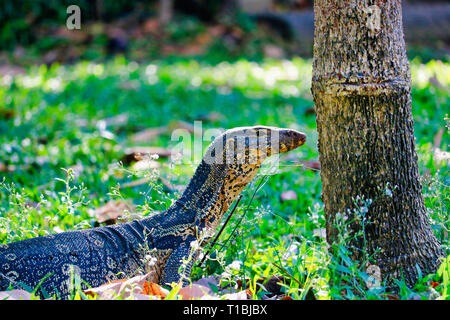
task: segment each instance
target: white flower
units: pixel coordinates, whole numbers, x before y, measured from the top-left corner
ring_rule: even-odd
[[[199,241],[197,240],[192,241],[190,243],[190,247],[193,248],[191,249],[195,251],[199,249],[200,247]]]
[[[387,187],[385,191],[385,194],[390,197],[392,197],[392,191]]]
[[[228,267],[233,270],[239,271],[241,267],[242,263],[242,261],[236,260],[232,262]]]
[[[152,267],[156,265],[157,261],[158,260],[154,257],[150,255],[146,255],[145,258],[144,257],[146,263],[148,267]]]

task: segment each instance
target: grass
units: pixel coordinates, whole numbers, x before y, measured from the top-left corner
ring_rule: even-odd
[[[143,129],[168,125],[175,119],[189,122],[206,117],[213,111],[221,115],[202,122],[203,129],[226,128],[259,124],[295,128],[308,134],[307,143],[281,160],[281,166],[276,174],[259,176],[245,190],[242,200],[223,234],[202,267],[195,267],[192,274],[193,280],[208,276],[220,276],[223,281],[235,284],[239,281],[251,291],[253,298],[262,299],[265,293],[260,283],[274,274],[285,276],[283,291],[294,299],[304,299],[312,292],[317,299],[384,299],[388,297],[379,285],[373,285],[376,274],[371,277],[350,259],[346,247],[346,221],[342,221],[342,240],[329,248],[322,235],[325,224],[321,196],[320,172],[299,165],[299,160],[315,161],[318,157],[315,117],[311,110],[313,104],[310,92],[311,61],[298,58],[290,60],[266,60],[256,63],[244,59],[212,65],[201,61],[182,59],[160,60],[139,64],[120,57],[105,63],[80,62],[73,65],[36,66],[28,68],[25,75],[0,77],[0,99],[4,102],[0,108],[0,159],[2,182],[0,186],[0,244],[63,231],[92,227],[97,224],[92,210],[112,199],[125,199],[133,202],[142,217],[164,210],[178,197],[179,192],[167,189],[157,178],[163,177],[174,185],[185,185],[195,169],[194,165],[173,165],[164,159],[159,159],[160,168],[144,172],[119,163],[128,147],[134,146],[131,136]],[[449,255],[449,189],[448,160],[438,160],[436,149],[448,152],[448,136],[445,107],[449,105],[450,64],[434,60],[422,65],[418,59],[411,62],[413,85],[412,89],[416,139],[420,170],[423,176],[425,200],[433,230]],[[399,298],[448,299],[448,266],[443,265],[441,273],[423,277],[414,288],[408,289],[399,281]],[[142,145],[170,147],[177,143],[167,132]],[[280,201],[281,192],[294,189],[299,199]],[[150,177],[149,182],[135,187],[122,187],[126,183],[144,177]],[[127,116],[127,121],[116,121],[121,114]],[[440,283],[435,289],[431,281]],[[202,147],[206,149],[208,142],[204,141]]]

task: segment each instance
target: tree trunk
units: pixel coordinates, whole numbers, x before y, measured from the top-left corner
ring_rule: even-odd
[[[164,26],[168,24],[172,19],[173,15],[173,0],[160,0],[159,17],[159,21],[160,25]]]
[[[312,87],[317,117],[318,142],[323,190],[322,196],[327,220],[327,239],[330,243],[336,240],[337,229],[334,224],[336,213],[347,214],[356,207],[355,200],[358,196],[373,200],[364,219],[365,225],[364,248],[367,254],[374,255],[383,279],[404,278],[409,286],[414,285],[418,277],[417,264],[423,274],[435,271],[443,252],[429,225],[424,204],[415,148],[411,103],[409,63],[406,54],[402,26],[401,1],[337,0],[316,0],[314,5],[315,19],[314,52]],[[362,227],[355,223],[352,227],[355,232]],[[362,262],[361,252],[355,256]],[[383,192],[387,186],[392,192]]]

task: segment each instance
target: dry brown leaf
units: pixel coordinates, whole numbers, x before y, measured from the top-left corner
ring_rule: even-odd
[[[313,236],[315,236],[326,240],[326,229],[324,228],[320,228],[318,229],[314,229],[313,232]]]
[[[62,59],[64,55],[63,50],[60,48],[56,49],[54,49],[47,52],[42,56],[42,59],[45,64],[51,64],[57,61],[61,61],[64,59]]]
[[[450,152],[444,151],[443,151],[439,148],[435,148],[433,156],[434,160],[436,166],[439,166],[441,162],[444,162],[448,164],[446,165],[450,164]]]
[[[153,19],[148,19],[143,23],[142,27],[142,31],[145,33],[150,33],[150,34],[159,32],[159,22],[157,18],[151,18]]]
[[[308,107],[305,111],[305,115],[315,115],[316,113],[315,108],[313,107],[309,108]]]
[[[167,157],[171,156],[172,152],[171,150],[166,148],[160,147],[147,146],[144,146],[140,147],[134,147],[130,149],[129,148],[127,153],[131,153],[143,155],[157,155],[161,157]]]
[[[282,294],[281,290],[282,288],[281,284],[286,283],[286,278],[282,276],[271,276],[267,281],[263,281],[262,285],[263,284],[266,290],[264,290],[268,292],[272,295],[280,295]]]
[[[30,300],[31,298],[31,294],[28,292],[24,290],[20,290],[14,289],[15,290],[4,291],[0,291],[0,301],[5,300]]]
[[[143,178],[136,180],[122,184],[121,187],[122,188],[126,188],[140,186],[148,183],[151,179],[149,178]]]
[[[96,297],[101,300],[110,300],[119,297],[123,299],[132,299],[141,300],[143,299],[142,295],[153,296],[157,296],[163,298],[167,295],[168,291],[162,288],[154,282],[154,277],[149,274],[138,276],[129,279],[117,280],[107,283],[98,287],[85,290],[84,293],[93,297]]]
[[[137,162],[132,166],[134,170],[139,171],[146,171],[160,167],[160,163],[151,159],[142,159],[144,160],[140,160]]]
[[[131,137],[131,140],[136,143],[145,142],[147,142],[151,140],[156,138],[162,134],[168,131],[167,127],[157,127],[155,128],[151,128],[138,132]]]
[[[113,224],[116,223],[117,219],[123,215],[127,212],[133,212],[135,207],[124,201],[117,201],[111,200],[103,206],[95,210],[95,216],[98,222],[101,223]]]
[[[18,66],[6,64],[2,64],[1,66],[0,64],[0,74],[3,76],[10,75],[8,76],[13,76],[21,74],[25,74],[26,72],[24,68]]]
[[[264,54],[265,57],[274,58],[282,58],[286,55],[285,54],[284,50],[280,47],[273,45],[268,44],[263,46],[263,50]]]
[[[226,294],[222,296],[223,299],[228,300],[246,300],[250,299],[248,298],[249,292],[248,294],[247,290],[245,290],[235,293]]]
[[[297,200],[298,198],[297,193],[295,191],[291,190],[288,190],[281,193],[281,199],[282,201]]]
[[[0,109],[0,118],[7,119],[5,120],[12,119],[15,115],[15,110],[13,109]],[[1,71],[0,69],[0,73],[1,75]]]
[[[186,130],[191,133],[194,133],[194,126],[191,124],[187,122],[180,120],[173,120],[169,122],[168,126],[167,126],[169,131],[172,131],[178,129],[182,129]]]
[[[434,137],[433,146],[436,148],[440,148],[440,147],[442,140],[443,135],[445,131],[445,128],[441,128],[436,134]]]
[[[99,121],[103,121],[106,126],[110,126],[125,125],[128,121],[129,119],[129,115],[127,113],[123,113],[118,115],[101,120]]]
[[[164,299],[168,293],[168,291],[157,284],[153,282],[147,281],[144,284],[144,288],[142,292],[142,294],[154,296],[158,296]]]
[[[226,28],[222,25],[217,25],[208,28],[208,31],[212,37],[217,37],[222,35],[226,32]]]
[[[197,118],[198,120],[208,122],[206,121],[213,122],[219,121],[224,118],[224,115],[218,112],[213,112],[215,111],[211,112],[210,112],[204,115],[199,115]]]
[[[111,25],[108,25],[106,31],[107,36],[110,38],[117,38],[128,39],[128,34],[125,30],[120,27]]]
[[[124,165],[128,165],[133,162],[143,160],[150,155],[157,155],[160,157],[169,157],[172,155],[172,151],[169,149],[160,147],[142,146],[136,146],[138,147],[133,147],[125,149],[125,154],[120,160]]]
[[[305,168],[315,170],[321,170],[321,166],[319,161],[314,161],[315,160],[311,161],[301,161]]]
[[[175,185],[173,184],[169,181],[163,177],[162,176],[158,176],[158,178],[164,186],[168,188],[169,190],[173,191],[177,191],[181,192],[185,190],[186,186],[182,185]]]
[[[14,165],[7,165],[1,162],[0,163],[0,172],[12,172],[16,170],[14,169],[16,169]]]
[[[180,120],[171,120],[167,126],[156,127],[154,128],[149,128],[139,132],[135,133],[131,138],[132,141],[136,143],[147,142],[158,137],[163,134],[167,133],[171,133],[173,131],[177,129],[182,129],[186,130],[190,133],[194,133],[194,126],[187,122]],[[210,117],[213,119],[219,117],[219,113],[211,113]],[[210,120],[213,121],[215,120]]]
[[[199,299],[203,298],[207,296],[210,297],[214,296],[212,290],[208,287],[202,285],[196,284],[192,284],[192,285],[185,287],[184,287],[179,290],[179,294],[182,296],[183,300],[198,299]]]
[[[56,30],[55,35],[56,37],[63,38],[70,40],[72,42],[78,43],[86,41],[89,37],[89,33],[85,32],[81,30],[70,30],[65,27],[61,27]]]
[[[127,80],[129,81],[124,81],[119,84],[120,89],[127,90],[134,90],[134,91],[138,90],[140,86],[140,82],[137,80]]]
[[[209,33],[205,32],[205,33],[200,34],[196,37],[194,41],[197,45],[204,46],[210,43],[213,39],[213,38]]]

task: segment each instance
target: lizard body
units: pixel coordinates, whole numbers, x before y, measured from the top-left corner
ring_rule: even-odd
[[[230,129],[213,141],[181,197],[171,205],[167,211],[147,218],[126,223],[77,231],[72,231],[0,245],[0,290],[5,290],[9,287],[20,288],[27,287],[33,289],[40,285],[37,294],[43,296],[56,294],[63,298],[67,298],[73,288],[73,276],[83,279],[82,290],[88,286],[95,287],[112,280],[127,278],[137,273],[150,272],[153,281],[162,284],[169,284],[180,280],[179,270],[185,258],[192,257],[185,270],[188,275],[197,254],[191,250],[191,243],[198,239],[198,231],[207,229],[214,232],[226,212],[235,199],[256,174],[263,160],[270,155],[288,151],[302,145],[305,141],[305,135],[294,130],[259,126]]]

